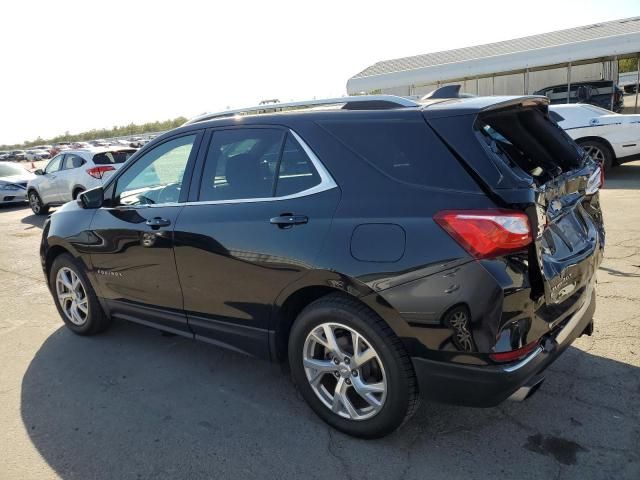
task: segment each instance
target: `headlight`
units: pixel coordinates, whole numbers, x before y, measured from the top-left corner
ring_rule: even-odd
[[[23,190],[20,186],[13,184],[4,183],[0,183],[0,190],[11,191],[16,191]]]

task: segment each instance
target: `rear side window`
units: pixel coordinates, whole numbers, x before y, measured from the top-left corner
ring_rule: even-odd
[[[477,187],[463,168],[431,130],[424,121],[386,119],[376,120],[325,121],[318,123],[332,134],[354,153],[391,178],[405,183],[426,187],[476,191]]]
[[[122,164],[136,152],[136,150],[125,150],[121,151],[113,151],[101,153],[94,155],[93,160],[94,164],[99,165]]]
[[[63,169],[72,169],[80,167],[84,162],[84,161],[80,156],[73,154],[67,154],[65,157],[64,161],[64,165]]]
[[[217,201],[247,199],[259,199],[286,196],[301,192],[318,185],[321,181],[320,177],[313,164],[301,146],[291,134],[280,129],[260,128],[243,128],[217,131],[213,134],[208,151],[200,187],[199,201]]]

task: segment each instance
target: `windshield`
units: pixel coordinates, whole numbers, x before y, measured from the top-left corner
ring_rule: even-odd
[[[29,172],[21,166],[10,164],[0,164],[0,177],[4,177],[18,175],[24,175]]]

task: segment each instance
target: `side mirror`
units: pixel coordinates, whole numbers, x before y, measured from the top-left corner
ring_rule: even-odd
[[[36,175],[44,175],[45,172],[41,169],[38,169],[33,172]]]
[[[78,197],[78,203],[85,209],[96,209],[100,208],[103,204],[104,200],[104,191],[102,187],[98,187],[93,189],[82,192]]]

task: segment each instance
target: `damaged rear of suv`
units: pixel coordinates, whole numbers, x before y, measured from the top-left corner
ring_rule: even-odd
[[[548,116],[548,100],[543,97],[432,98],[422,104],[391,96],[359,96],[289,105],[279,104],[203,116],[148,143],[101,188],[87,192],[52,215],[43,228],[42,263],[59,312],[71,330],[84,336],[105,330],[112,318],[127,319],[273,361],[288,361],[295,384],[312,409],[330,425],[356,437],[376,437],[390,433],[410,417],[422,397],[463,405],[492,406],[510,398],[523,400],[540,386],[545,368],[580,335],[592,333],[595,304],[595,275],[602,258],[605,236],[599,202],[601,170]]]

